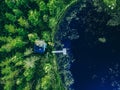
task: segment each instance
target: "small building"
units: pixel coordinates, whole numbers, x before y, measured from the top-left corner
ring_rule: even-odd
[[[45,52],[46,50],[47,45],[45,41],[43,40],[35,40],[34,51],[36,53],[40,53],[41,54]]]

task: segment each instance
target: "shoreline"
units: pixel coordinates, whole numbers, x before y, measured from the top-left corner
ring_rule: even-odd
[[[68,89],[70,89],[74,83],[74,78],[73,80],[72,74],[70,69],[71,67],[71,63],[74,61],[72,55],[71,50],[70,53],[66,56],[61,55],[63,54],[59,55],[56,55],[56,59],[58,64],[58,70],[61,72],[60,75],[62,78],[63,76],[62,80],[65,85]],[[64,9],[63,11],[65,11],[65,13],[62,12],[62,16],[61,14],[58,24],[57,22],[56,30],[57,30],[55,34],[54,40],[55,44],[56,42],[55,49],[62,49],[63,48],[63,44],[64,44],[61,40],[65,39],[64,38],[58,34],[61,34],[58,32],[62,32],[60,30],[60,26],[63,21],[64,23],[63,19],[64,20],[66,16],[70,16],[68,15],[72,8],[74,10],[77,6],[78,8],[78,4],[79,6],[81,2],[76,0],[73,2]],[[74,89],[73,87],[72,89]]]

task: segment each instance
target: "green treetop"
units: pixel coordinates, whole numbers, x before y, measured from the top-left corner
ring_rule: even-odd
[[[39,13],[37,10],[30,10],[28,14],[28,19],[30,23],[34,26],[38,25],[39,21],[40,14]]]
[[[28,28],[29,26],[29,24],[27,20],[22,17],[21,16],[18,20],[19,25],[23,27]]]
[[[6,11],[5,15],[7,19],[13,22],[17,21],[16,20],[16,16],[12,15],[14,14],[8,13]]]
[[[116,6],[116,0],[103,0],[103,1],[110,9],[114,9]]]

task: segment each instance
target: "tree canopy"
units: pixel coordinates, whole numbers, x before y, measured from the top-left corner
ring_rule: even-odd
[[[3,90],[68,90],[68,86],[70,86],[73,82],[73,80],[65,78],[66,83],[63,83],[62,78],[60,74],[59,67],[57,61],[57,59],[55,55],[51,53],[51,50],[54,50],[54,37],[56,33],[59,22],[62,17],[67,10],[71,5],[80,0],[1,0],[0,3],[0,56],[0,71],[1,69],[0,76],[0,89]],[[108,23],[108,25],[113,26],[120,25],[120,16],[119,18],[120,13],[119,11],[120,9],[119,4],[120,6],[120,1],[118,0],[104,0],[100,2],[98,1],[93,0],[95,7],[102,7],[102,10],[105,10],[110,14],[111,18]],[[45,40],[48,45],[47,50],[44,54],[38,54],[33,51],[34,43],[35,39]],[[70,72],[64,71],[65,74]]]

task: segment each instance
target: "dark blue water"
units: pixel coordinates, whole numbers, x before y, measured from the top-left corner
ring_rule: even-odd
[[[75,61],[72,65],[71,69],[73,76],[74,80],[75,78],[75,83],[73,84],[73,88],[76,90],[119,90],[114,88],[119,88],[111,86],[112,81],[108,72],[109,67],[114,68],[115,63],[116,64],[120,64],[120,29],[119,31],[120,26],[113,27],[109,26],[106,25],[110,17],[107,13],[103,12],[99,12],[95,11],[95,9],[92,5],[88,5],[88,7],[77,13],[77,18],[78,16],[79,20],[76,20],[74,17],[69,25],[69,27],[72,29],[77,29],[77,30],[79,34],[79,38],[71,41],[71,47],[73,55],[75,59]],[[106,40],[106,42],[102,43],[97,39],[101,37],[104,37]],[[101,79],[103,78],[107,77],[105,82],[103,83]],[[120,81],[120,76],[118,76],[116,80],[116,81]],[[120,67],[119,70],[117,71],[120,71]],[[113,76],[114,78],[114,75]]]
[[[95,11],[98,9],[89,3],[86,3],[86,7],[85,7],[81,10],[80,8],[79,10],[80,4],[78,4],[72,7],[71,8],[65,16],[59,27],[60,29],[56,37],[56,40],[62,41],[60,42],[65,45],[63,47],[70,49],[69,50],[69,56],[73,56],[75,60],[71,65],[70,69],[74,79],[74,83],[71,87],[75,90],[119,90],[120,86],[120,25],[118,26],[111,26],[107,25],[108,20],[111,18],[107,13],[103,11],[99,12]],[[64,62],[69,62],[68,67],[69,66],[71,61],[69,59],[63,58],[64,59],[59,59],[61,69],[62,71],[65,64],[67,66]],[[78,12],[72,18],[71,20],[67,20],[66,18],[71,16],[72,11],[73,12]],[[100,41],[99,38],[104,38],[105,40],[104,42]],[[79,38],[75,39],[77,38],[79,34]],[[66,82],[65,79],[64,82]],[[66,77],[68,76],[67,74]]]

